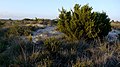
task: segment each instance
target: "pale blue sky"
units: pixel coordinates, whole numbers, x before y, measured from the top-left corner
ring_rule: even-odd
[[[88,2],[90,7],[91,6],[93,7],[93,11],[98,11],[100,12],[105,11],[111,19],[115,20],[119,20],[120,22],[120,0],[0,0],[0,18],[9,18],[16,19],[31,18],[39,17],[40,18],[51,18],[49,19],[57,18],[59,14],[58,8],[59,9],[61,9],[63,7],[68,10],[72,8],[73,8],[73,6],[77,3],[83,5],[87,4]]]

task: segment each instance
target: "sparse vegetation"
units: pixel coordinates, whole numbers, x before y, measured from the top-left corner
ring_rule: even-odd
[[[112,22],[111,24],[112,28],[120,30],[120,22]]]
[[[78,42],[74,42],[58,40],[54,38],[50,38],[50,39],[45,40],[43,44],[36,45],[31,43],[25,43],[25,42],[18,39],[15,39],[11,41],[11,46],[9,42],[9,48],[5,43],[4,45],[6,49],[3,50],[5,51],[1,51],[0,56],[0,65],[3,66],[28,66],[32,67],[37,66],[46,66],[50,67],[51,66],[53,67],[60,66],[64,67],[69,66],[78,66],[76,67],[83,66],[90,66],[94,67],[99,66],[106,66],[104,67],[115,66],[119,65],[120,58],[119,60],[120,46],[118,42],[115,46],[115,44],[111,46],[112,45],[107,44],[107,42],[102,43],[94,42],[90,44],[83,42],[85,41]]]
[[[1,20],[0,23],[0,67],[119,67],[120,65],[120,43],[118,39],[118,41],[114,43],[109,43],[105,38],[104,40],[105,37],[111,29],[110,20],[106,14],[105,12],[100,13],[98,12],[91,12],[92,8],[87,5],[85,5],[81,7],[80,6],[79,4],[76,4],[74,8],[74,11],[67,11],[64,9],[63,8],[59,16],[59,19],[54,20],[44,19],[37,19],[39,18],[33,19],[26,18],[23,20],[11,20],[13,19],[7,20]],[[57,38],[53,37],[44,39],[39,41],[39,43],[35,43],[32,41],[32,37],[31,33],[41,28],[42,27],[36,26],[28,26],[25,24],[36,24],[49,25],[50,22],[53,22],[53,25],[57,25],[58,22],[58,28],[60,31],[64,33],[64,34]],[[24,39],[24,37],[28,37],[26,36],[30,37]],[[98,37],[102,38],[102,40],[98,38]],[[119,34],[119,38],[120,40],[120,36]],[[66,36],[67,34],[67,38]],[[87,38],[87,42],[86,40]]]

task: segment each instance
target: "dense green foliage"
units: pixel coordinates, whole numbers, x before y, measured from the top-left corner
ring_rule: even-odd
[[[74,11],[70,10],[72,11],[66,11],[66,10],[62,8],[62,11],[60,11],[59,19],[58,24],[58,28],[61,32],[65,33],[68,37],[74,40],[80,40],[81,38],[88,39],[93,39],[93,38],[106,36],[111,29],[110,22],[109,22],[110,20],[106,14],[105,12],[100,13],[98,12],[92,12],[92,7],[90,7],[87,5],[82,6],[82,7],[78,4],[77,3],[74,7]]]

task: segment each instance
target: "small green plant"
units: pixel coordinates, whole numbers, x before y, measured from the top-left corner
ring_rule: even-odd
[[[6,34],[9,36],[29,36],[31,33],[31,29],[30,31],[29,27],[22,26],[16,25],[14,25],[14,26],[10,28]]]
[[[4,24],[6,23],[4,23],[0,21],[0,29]]]

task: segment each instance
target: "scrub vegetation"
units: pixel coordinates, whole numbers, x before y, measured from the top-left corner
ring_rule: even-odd
[[[30,19],[26,18],[22,20],[11,20],[13,19],[5,20],[0,20],[0,67],[119,67],[120,65],[120,41],[119,43],[120,38],[118,38],[118,40],[114,42],[108,42],[106,38],[105,38],[111,30],[113,26],[111,26],[110,18],[108,16],[105,12],[99,13],[101,12],[96,12],[92,11],[93,8],[88,5],[89,4],[82,6],[76,3],[73,10],[68,11],[63,8],[60,10],[59,18],[54,20],[46,19],[38,19],[40,18]],[[58,31],[62,33],[62,35],[58,37],[51,37],[43,39],[40,39],[38,43],[34,43],[32,40],[32,32],[37,30],[40,29],[44,29],[47,26],[57,26],[56,31]],[[41,25],[46,26],[44,27],[38,27]],[[34,25],[36,24],[41,24],[39,25]]]

